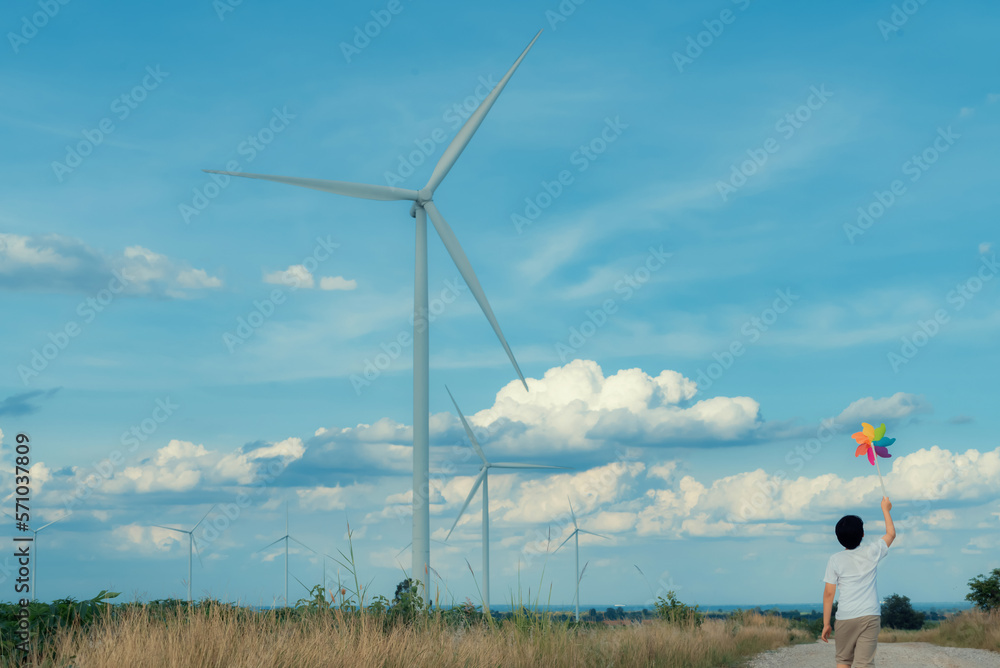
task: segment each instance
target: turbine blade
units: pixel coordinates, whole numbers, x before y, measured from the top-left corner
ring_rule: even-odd
[[[493,468],[518,469],[567,469],[570,467],[544,465],[513,463],[497,463],[490,466]]]
[[[156,524],[150,526],[159,528],[167,530],[175,531],[181,533],[191,533],[186,530],[160,525],[154,525]]]
[[[467,435],[471,442],[474,449],[481,459],[484,465],[489,465],[489,463],[464,415],[459,408],[449,389],[445,386],[450,398],[451,398],[465,430]]]
[[[191,532],[193,533],[214,509],[215,509],[216,505],[214,503],[213,505],[205,515],[199,521],[192,529]]]
[[[301,546],[307,549],[315,554],[320,555],[320,553],[298,540],[293,537],[289,536],[290,540],[291,540],[297,543]]]
[[[279,176],[212,170],[201,170],[207,173],[219,174],[271,181],[296,186],[357,198],[384,201],[395,201],[400,200],[415,201],[419,198],[417,191],[395,187],[318,179]]]
[[[404,548],[397,553],[396,558],[398,558],[404,552],[411,547],[412,543],[412,542],[407,544]]]
[[[487,96],[476,110],[468,119],[444,152],[435,167],[425,189],[433,193],[443,180],[457,160],[465,148],[515,71],[540,35],[541,29],[534,37],[501,80]]]
[[[467,257],[452,230],[431,200],[423,205],[440,237],[453,260],[498,337],[526,391],[528,387],[515,358],[502,332],[483,290]]]
[[[253,554],[257,554],[280,542],[285,539],[285,535],[262,548],[253,553]]]
[[[291,574],[292,576],[306,591],[311,593],[311,589],[304,584],[299,578],[293,574]]]
[[[64,519],[70,515],[66,514],[61,517],[46,524],[33,532],[37,533],[51,525]]]
[[[575,517],[575,512],[572,505],[571,500],[567,497],[569,504],[571,512],[573,522],[576,529],[579,530],[579,529],[576,516]]]
[[[558,550],[568,542],[579,530],[577,529],[568,536],[553,552],[553,553],[558,552]]]
[[[478,490],[484,478],[487,474],[488,469],[484,467],[478,475],[472,488],[464,504],[453,525],[446,536],[446,540],[448,539],[460,520],[475,494]]]
[[[194,539],[193,532],[190,535],[190,540],[192,541],[192,545],[195,555],[198,559],[200,565],[204,570],[204,565],[197,546],[197,541]]]
[[[579,533],[592,535],[608,540],[612,540],[608,537],[604,535],[581,529]]]

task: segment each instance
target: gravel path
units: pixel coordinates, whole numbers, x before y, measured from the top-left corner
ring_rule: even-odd
[[[875,657],[877,668],[1000,668],[1000,653],[979,650],[938,646],[925,643],[879,643]],[[760,654],[748,664],[748,668],[835,668],[835,644],[819,642],[812,644],[798,645]]]

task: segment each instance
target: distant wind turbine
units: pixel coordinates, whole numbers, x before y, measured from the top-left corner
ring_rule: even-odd
[[[473,448],[478,455],[482,462],[480,472],[463,506],[446,538],[449,538],[480,486],[482,486],[482,533],[483,579],[482,592],[484,613],[489,614],[490,609],[489,596],[489,516],[488,473],[490,468],[505,469],[564,469],[564,467],[530,464],[502,463],[491,463],[486,457],[471,428],[446,385],[446,390],[451,398]]]
[[[430,570],[429,467],[429,351],[427,227],[426,221],[429,216],[441,240],[500,341],[527,392],[526,381],[506,340],[471,264],[452,229],[438,210],[433,200],[434,194],[472,138],[519,65],[540,35],[539,31],[500,81],[468,119],[443,153],[425,186],[420,191],[396,187],[316,179],[209,170],[205,172],[267,180],[357,198],[385,201],[412,201],[410,215],[416,219],[414,309],[413,377],[414,382],[413,431],[413,531],[412,577],[427,580]]]
[[[321,554],[306,545],[289,534],[289,520],[288,505],[286,501],[286,522],[285,535],[262,548],[253,554],[257,554],[282,541],[285,541],[284,596],[285,607],[289,607],[288,590],[289,564],[289,540],[293,541],[305,548],[316,554]],[[324,573],[325,571],[325,560],[324,562]]]
[[[194,532],[214,509],[214,504],[209,510],[191,530],[185,530],[173,527],[158,525],[151,525],[155,527],[171,531],[188,534],[189,538],[189,563],[187,587],[187,600],[190,605],[192,602],[192,554],[197,550],[194,537]]]
[[[579,534],[584,534],[593,535],[607,540],[611,540],[607,536],[584,530],[579,527],[571,501],[569,503],[574,527],[574,531],[556,548],[556,552],[572,538],[575,538],[575,570],[576,576],[575,595],[574,599],[575,605],[575,618],[578,623],[580,618],[579,611],[579,587],[582,576],[579,564]]]
[[[37,592],[35,583],[39,564],[38,534],[47,527],[68,517],[70,513],[67,514],[42,526],[38,529],[32,530],[33,534],[33,545],[34,559],[33,568],[31,574],[31,580],[30,587],[33,601],[37,599]],[[16,521],[14,517],[3,511],[0,511],[9,518]]]

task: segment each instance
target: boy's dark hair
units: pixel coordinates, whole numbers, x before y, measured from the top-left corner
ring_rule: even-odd
[[[849,550],[857,548],[861,543],[864,535],[863,522],[859,516],[853,515],[847,515],[840,519],[837,524],[835,529],[837,537],[842,546]]]

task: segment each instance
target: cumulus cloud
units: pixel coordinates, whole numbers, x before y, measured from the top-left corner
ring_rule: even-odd
[[[518,382],[512,382],[498,392],[493,406],[468,416],[471,425],[490,439],[492,447],[501,452],[516,453],[581,451],[588,452],[603,451],[616,445],[640,445],[657,447],[731,445],[758,441],[772,432],[762,419],[758,402],[748,397],[716,397],[693,402],[697,384],[676,371],[664,370],[654,377],[638,369],[626,369],[605,377],[597,362],[577,359],[563,366],[549,369],[541,379],[528,378],[530,391],[526,393]]]
[[[58,235],[28,236],[0,233],[0,288],[52,292],[82,292],[92,294],[107,289],[121,294],[174,298],[187,298],[197,291],[220,288],[222,281],[206,272],[138,245],[127,247],[120,253],[107,254],[91,248],[78,239]]]
[[[301,439],[293,437],[274,443],[259,442],[247,445],[227,453],[207,448],[202,444],[173,439],[147,459],[119,470],[112,469],[102,480],[98,489],[102,494],[147,494],[161,492],[176,493],[202,489],[208,486],[247,485],[262,477],[264,467],[275,461],[283,470],[288,464],[301,458],[306,450]],[[61,476],[59,483],[64,492],[86,489],[88,480],[94,476],[94,470],[89,467],[71,467],[66,476]]]
[[[290,265],[287,269],[264,274],[263,281],[268,284],[283,285],[300,289],[313,289],[317,287],[317,280],[305,265]],[[357,280],[348,280],[341,276],[320,277],[318,284],[319,289],[329,291],[341,290],[346,291],[354,290],[357,286]]]
[[[859,431],[862,422],[870,422],[875,414],[890,427],[899,424],[905,419],[921,414],[930,413],[932,409],[929,403],[922,396],[899,392],[890,397],[885,397],[877,399],[870,397],[861,398],[853,402],[833,419],[835,427],[839,430]]]
[[[720,478],[706,485],[689,476],[682,477],[673,487],[647,490],[647,504],[638,513],[637,532],[641,535],[750,535],[785,531],[792,523],[826,520],[858,507],[876,507],[882,492],[876,474],[847,479],[831,474],[791,479],[758,469]],[[884,474],[885,484],[893,493],[894,503],[939,502],[957,504],[990,500],[1000,485],[1000,449],[983,453],[973,449],[962,452],[954,452],[935,446],[893,459],[892,469]],[[921,513],[919,518],[907,516],[912,532],[950,527],[956,518],[954,511],[944,508]]]

